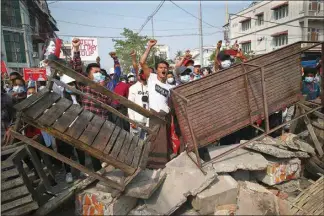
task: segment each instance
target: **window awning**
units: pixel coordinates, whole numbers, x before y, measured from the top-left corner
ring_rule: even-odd
[[[287,1],[283,3],[281,3],[271,8],[271,10],[275,10],[279,8],[280,7],[288,5],[288,1]]]
[[[287,35],[288,34],[288,30],[285,31],[279,32],[278,32],[271,35],[273,37],[275,37],[281,35]]]
[[[264,12],[260,12],[256,14],[254,15],[256,16],[260,16],[264,14]]]
[[[238,22],[240,23],[251,20],[251,17],[248,17],[244,19]]]
[[[245,41],[238,42],[241,44],[251,43],[251,40],[247,40]]]

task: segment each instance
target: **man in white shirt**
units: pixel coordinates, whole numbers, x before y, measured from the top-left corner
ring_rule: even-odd
[[[129,100],[133,102],[146,109],[149,109],[148,96],[148,89],[147,84],[145,79],[142,79],[143,71],[142,69],[137,77],[138,81],[129,88],[129,92],[128,99]],[[128,109],[128,114],[129,118],[135,121],[144,125],[148,125],[147,124],[148,119],[144,116],[131,109]],[[134,136],[138,136],[143,139],[145,138],[145,133],[141,128],[134,124],[130,123],[130,131]]]
[[[146,62],[147,57],[149,53],[152,48],[157,42],[156,40],[149,40],[147,48],[140,60],[140,64],[144,72],[144,75],[147,81],[148,90],[149,98],[149,105],[151,109],[159,113],[160,117],[168,119],[170,111],[168,104],[168,100],[170,95],[170,90],[172,86],[166,82],[169,66],[167,62],[163,61],[156,63],[156,74],[152,73]],[[147,167],[155,169],[164,168],[169,159],[168,150],[168,146],[170,146],[170,131],[166,124],[161,124],[159,130],[155,138],[151,143],[150,150]],[[149,120],[149,127],[160,124],[160,122],[156,122],[153,118]]]

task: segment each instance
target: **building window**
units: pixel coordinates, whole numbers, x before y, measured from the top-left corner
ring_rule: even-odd
[[[288,34],[284,34],[282,35],[274,36],[274,42],[276,47],[281,46],[288,44]]]
[[[8,31],[3,31],[4,41],[6,50],[7,60],[9,62],[26,63],[26,58],[25,47],[23,37],[23,33],[14,32]]]
[[[285,6],[282,6],[274,10],[274,16],[275,20],[278,20],[288,16],[288,5],[283,5]]]
[[[249,53],[251,50],[251,42],[247,43],[245,43],[241,45],[243,53],[244,52],[245,53]]]
[[[245,31],[251,28],[251,20],[246,21],[242,22],[242,31]]]
[[[13,0],[9,1],[1,1],[1,21],[2,21],[1,25],[9,27],[13,27],[20,28],[22,27],[22,23],[21,18],[19,1]]]
[[[319,39],[319,29],[313,28],[308,28],[308,41],[318,41]]]
[[[256,19],[257,26],[260,26],[264,24],[264,14],[261,14],[257,15],[257,21]]]
[[[320,10],[320,1],[318,0],[310,0],[309,3],[309,11],[314,11],[319,12]]]

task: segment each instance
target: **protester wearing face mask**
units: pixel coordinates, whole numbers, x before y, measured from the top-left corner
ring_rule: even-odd
[[[122,75],[120,78],[120,82],[118,82],[114,90],[115,93],[126,98],[128,98],[130,85],[127,82],[127,77],[126,75]],[[130,129],[129,123],[125,120],[113,114],[112,115],[112,122],[113,122],[118,126],[122,128],[127,131],[131,130]],[[123,114],[127,116],[127,109],[124,105],[120,104],[116,99],[114,102],[113,100],[112,106],[117,110]]]
[[[129,85],[132,86],[135,82],[135,77],[133,73],[131,72],[129,73],[128,73],[127,77]]]
[[[305,76],[304,80],[302,84],[302,93],[303,95],[307,95],[306,98],[306,100],[314,100],[320,96],[320,88],[319,84],[314,81],[314,74],[316,73],[316,69],[312,68],[304,68],[304,72]]]
[[[18,72],[11,72],[9,76],[11,87],[9,91],[12,91],[12,86],[13,88],[14,84],[15,79],[19,78],[23,78],[22,77]]]
[[[130,87],[129,92],[128,100],[132,101],[133,102],[146,109],[149,109],[148,93],[147,84],[145,79],[143,76],[143,70],[140,70],[138,77],[137,75],[137,80],[138,80],[135,84]],[[135,111],[131,110],[133,109],[128,109],[128,114],[129,118],[135,121],[144,125],[146,125],[148,120],[145,116],[143,116]],[[145,137],[145,131],[144,131],[139,127],[138,126],[131,123],[130,126],[130,131],[134,136],[138,136],[142,139],[146,138]]]
[[[175,73],[176,71],[176,73],[179,78],[179,84],[184,84],[190,82],[191,78],[190,75],[192,72],[190,68],[183,66],[176,68]]]
[[[202,78],[201,71],[201,65],[197,64],[198,65],[194,65],[194,67],[192,75],[191,80],[196,80]]]
[[[204,77],[212,73],[211,69],[209,67],[205,67],[203,68],[202,69],[202,73]]]
[[[167,83],[171,85],[173,87],[177,86],[176,85],[176,82],[172,71],[169,71],[167,74]]]
[[[15,103],[18,103],[26,98],[26,92],[25,81],[21,78],[16,78],[14,81],[14,83],[11,94]]]

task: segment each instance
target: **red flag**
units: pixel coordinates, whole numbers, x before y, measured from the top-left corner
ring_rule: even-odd
[[[7,69],[5,62],[2,60],[1,61],[1,75],[8,72]]]
[[[176,154],[178,153],[180,146],[180,142],[179,138],[176,134],[175,131],[174,118],[175,117],[171,116],[171,129],[170,127],[171,138],[173,153]]]

